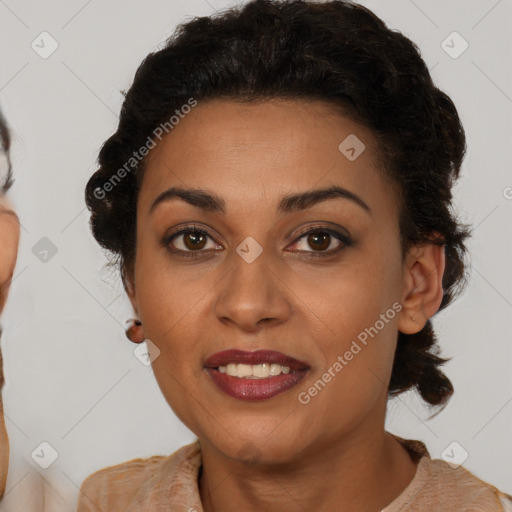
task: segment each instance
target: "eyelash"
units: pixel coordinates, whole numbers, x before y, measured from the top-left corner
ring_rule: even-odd
[[[337,231],[321,226],[317,226],[309,229],[301,234],[293,241],[292,245],[296,243],[306,236],[317,233],[325,233],[332,236],[342,244],[335,249],[328,251],[298,251],[307,254],[312,258],[325,257],[333,256],[343,250],[343,249],[352,245],[352,241],[350,237]],[[187,226],[182,229],[164,238],[161,243],[168,250],[172,253],[184,258],[197,258],[202,256],[202,254],[212,250],[207,250],[187,251],[170,247],[171,242],[176,238],[183,234],[196,233],[205,236],[213,240],[209,233],[203,229],[197,226]]]

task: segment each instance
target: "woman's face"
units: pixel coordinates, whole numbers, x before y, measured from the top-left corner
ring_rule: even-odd
[[[0,250],[0,314],[3,309],[5,304],[9,287],[16,261],[20,229],[18,217],[14,213],[12,206],[3,192],[0,192],[0,235],[1,239]],[[3,404],[1,394],[0,395],[0,496],[4,495],[9,459],[9,446],[3,411]],[[3,364],[0,352],[0,381],[3,385]]]
[[[0,235],[2,239],[0,254],[0,313],[5,305],[10,284],[16,261],[20,230],[19,220],[15,213],[11,204],[5,194],[0,192]]]
[[[349,119],[333,114],[332,107],[325,103],[284,100],[244,105],[235,101],[217,100],[198,104],[149,154],[137,206],[137,242],[132,301],[142,321],[145,335],[160,351],[152,366],[162,392],[177,416],[205,443],[209,443],[226,456],[243,460],[252,456],[264,461],[290,461],[344,438],[383,429],[387,393],[401,313],[397,313],[404,293],[404,264],[401,257],[397,202],[394,190],[375,162],[375,143],[370,132]],[[269,384],[271,376],[259,380],[229,376],[214,368],[223,364],[207,360],[214,354],[228,349],[277,351],[304,363]],[[222,203],[222,211],[210,202],[160,195],[173,187],[215,195]],[[283,203],[284,197],[297,196],[333,187],[343,191],[325,200],[290,200]],[[231,366],[231,370],[245,372],[246,367]],[[191,231],[171,237],[186,227]],[[265,372],[265,365],[252,370]]]

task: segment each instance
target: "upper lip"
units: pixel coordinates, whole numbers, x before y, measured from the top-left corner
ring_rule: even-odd
[[[269,350],[246,351],[238,349],[230,349],[219,352],[213,354],[207,358],[204,364],[205,368],[216,368],[220,366],[225,366],[230,363],[235,363],[252,365],[256,365],[265,363],[272,364],[277,364],[288,367],[292,370],[304,370],[309,368],[308,364],[290,356],[277,351]]]

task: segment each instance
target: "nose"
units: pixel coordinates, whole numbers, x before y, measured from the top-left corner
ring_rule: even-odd
[[[289,291],[276,269],[271,266],[264,249],[262,253],[256,260],[249,263],[234,251],[226,263],[230,269],[225,279],[219,283],[218,294],[214,306],[214,312],[220,322],[233,325],[244,331],[254,332],[266,326],[283,324],[289,317],[291,312],[291,304],[289,298]]]

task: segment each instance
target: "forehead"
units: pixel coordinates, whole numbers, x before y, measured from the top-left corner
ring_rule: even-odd
[[[252,201],[274,201],[284,193],[300,192],[321,186],[337,184],[359,195],[374,196],[373,202],[380,196],[389,198],[390,189],[378,164],[376,143],[370,130],[341,114],[330,104],[319,101],[281,99],[249,103],[232,100],[216,100],[201,102],[176,125],[148,155],[139,201],[146,204],[167,188],[174,186],[209,189],[226,198],[229,210]]]

